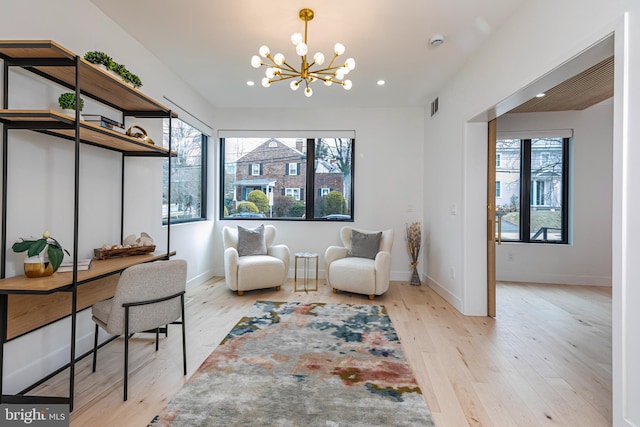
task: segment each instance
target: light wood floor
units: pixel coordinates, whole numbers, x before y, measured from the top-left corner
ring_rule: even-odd
[[[256,300],[381,304],[386,306],[438,427],[485,426],[611,426],[611,293],[609,288],[505,283],[498,285],[497,319],[463,316],[425,285],[414,287],[405,282],[393,282],[388,293],[371,302],[365,296],[342,293],[335,295],[322,283],[318,292],[294,292],[292,283],[286,284],[281,291],[265,290],[246,292],[241,298],[230,292],[221,279],[215,279],[188,292],[187,314],[188,376],[182,377],[179,325],[174,327],[155,353],[152,337],[133,338],[130,352],[129,401],[122,402],[122,340],[116,340],[99,350],[98,371],[92,374],[90,356],[77,364],[75,409],[71,416],[71,426],[146,426]],[[36,393],[65,395],[68,385],[64,372],[39,388]]]

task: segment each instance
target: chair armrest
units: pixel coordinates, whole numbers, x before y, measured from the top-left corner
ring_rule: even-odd
[[[290,252],[289,247],[283,244],[279,245],[274,245],[267,248],[267,254],[271,256],[275,257],[283,261],[285,265],[285,271],[283,280],[283,284],[289,272],[290,258]]]
[[[237,290],[237,281],[238,261],[239,255],[237,249],[232,247],[228,247],[224,252],[224,258],[225,280],[228,287],[232,290]]]
[[[375,269],[375,277],[376,285],[375,294],[380,295],[387,291],[389,287],[390,274],[391,260],[391,256],[390,252],[385,251],[381,251],[377,253],[374,261]]]
[[[329,272],[329,267],[332,262],[343,258],[347,257],[348,252],[347,248],[338,246],[329,246],[326,250],[324,255],[325,265],[325,273],[327,284],[331,285],[330,277]]]

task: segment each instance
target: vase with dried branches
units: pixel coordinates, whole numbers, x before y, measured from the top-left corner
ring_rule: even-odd
[[[411,267],[413,270],[411,280],[411,285],[420,286],[421,282],[419,274],[417,269],[419,253],[422,244],[421,227],[421,222],[414,222],[406,225],[406,235],[407,245],[411,260]]]

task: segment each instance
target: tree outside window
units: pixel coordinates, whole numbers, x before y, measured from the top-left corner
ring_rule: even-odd
[[[501,165],[496,167],[496,204],[498,216],[501,223],[501,239],[505,241],[564,243],[568,242],[568,157],[569,138],[533,138],[531,139],[505,139],[497,141],[496,149]]]
[[[171,150],[177,152],[177,156],[171,158],[171,204],[168,203],[168,189],[167,180],[169,160],[163,159],[163,223],[167,223],[167,218],[170,212],[172,223],[186,222],[206,219],[206,146],[207,136],[184,121],[175,119],[164,119],[163,145],[169,148],[169,122],[171,122]]]
[[[247,189],[259,190],[265,194],[269,203],[269,209],[264,216],[275,219],[302,220],[353,220],[352,180],[354,143],[352,138],[266,138],[222,138],[221,143],[224,162],[224,173],[221,180],[222,206],[220,215],[222,219],[247,219],[249,215],[239,215],[238,206],[246,200]],[[258,177],[248,173],[250,164],[261,164],[261,172]]]

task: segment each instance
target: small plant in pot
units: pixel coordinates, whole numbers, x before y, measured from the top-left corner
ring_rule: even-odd
[[[123,64],[119,64],[114,62],[111,66],[110,69],[116,73],[126,82],[132,85],[133,87],[138,88],[142,86],[142,82],[138,76],[130,72]]]
[[[76,93],[67,92],[69,93],[64,93],[59,96],[58,101],[59,105],[65,113],[70,115],[75,116],[76,102]],[[80,111],[82,111],[84,105],[84,101],[80,97],[78,106]]]
[[[28,277],[39,277],[51,275],[57,270],[62,262],[65,253],[69,254],[69,252],[61,246],[59,242],[50,235],[49,231],[45,231],[40,239],[33,238],[27,239],[21,238],[12,246],[12,250],[17,253],[23,252],[27,251],[27,257],[24,262],[25,274]]]
[[[84,59],[94,64],[99,65],[103,65],[107,69],[109,69],[111,64],[113,61],[111,57],[104,52],[96,51],[87,52],[84,56]]]

